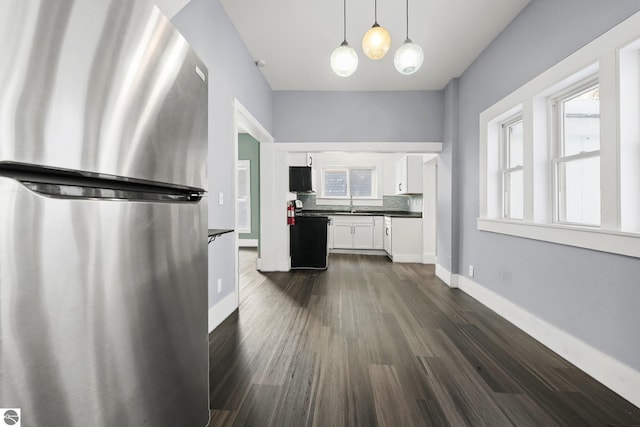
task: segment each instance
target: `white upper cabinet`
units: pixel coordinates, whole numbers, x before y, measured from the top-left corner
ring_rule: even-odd
[[[422,194],[422,179],[423,157],[420,155],[406,155],[396,162],[396,194]]]

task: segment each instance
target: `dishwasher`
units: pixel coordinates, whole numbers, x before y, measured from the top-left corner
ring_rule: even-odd
[[[291,265],[291,269],[318,269],[323,270],[328,267],[328,244],[327,237],[328,227],[330,220],[328,216],[308,215],[303,214],[295,216],[295,224],[290,226],[290,243]]]

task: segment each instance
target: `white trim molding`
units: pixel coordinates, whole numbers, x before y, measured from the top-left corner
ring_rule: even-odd
[[[435,264],[436,262],[436,254],[434,253],[423,253],[422,256],[422,264]]]
[[[438,264],[436,259],[435,270],[435,275],[442,280],[445,284],[451,288],[458,288],[458,275],[453,274],[447,269],[440,264]]]
[[[640,407],[640,372],[632,368],[545,321],[508,300],[464,276],[459,276],[458,288],[475,299],[526,333],[580,369],[636,406]]]
[[[229,294],[214,306],[209,308],[208,315],[208,329],[210,333],[238,308],[238,294],[234,292]]]
[[[278,142],[273,144],[276,151],[295,152],[307,152],[312,151],[319,152],[323,151],[332,152],[366,152],[395,153],[399,152],[410,153],[440,153],[442,150],[442,142],[320,142],[292,143]]]
[[[605,231],[600,229],[584,227],[549,224],[544,224],[505,220],[480,218],[477,222],[477,228],[482,231],[486,231],[538,240],[618,254],[640,258],[640,234],[611,231]]]
[[[238,239],[238,246],[241,247],[258,247],[258,239]]]
[[[420,254],[400,254],[394,253],[392,256],[392,261],[395,263],[422,263],[422,255]]]

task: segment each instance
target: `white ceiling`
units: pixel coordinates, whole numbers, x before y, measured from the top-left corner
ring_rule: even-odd
[[[397,72],[393,65],[393,54],[406,38],[406,2],[401,0],[378,0],[378,23],[389,30],[392,38],[391,51],[382,59],[374,62],[363,55],[361,48],[361,37],[374,23],[374,0],[346,0],[347,14],[347,42],[358,51],[359,67],[353,75],[346,78],[338,77],[330,70],[329,59],[331,53],[343,41],[343,0],[219,0],[223,6],[254,59],[264,61],[266,65],[260,69],[273,90],[438,90],[443,88],[451,78],[458,77],[531,0],[409,0],[409,37],[424,49],[425,59],[423,67],[413,75],[405,76]],[[176,13],[188,0],[157,0],[158,5],[170,16]]]

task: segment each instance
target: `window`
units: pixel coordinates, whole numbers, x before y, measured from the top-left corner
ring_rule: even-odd
[[[250,179],[251,173],[250,160],[238,160],[237,166],[238,180],[238,187],[237,191],[238,197],[237,201],[238,219],[237,231],[240,233],[251,233],[251,202]]]
[[[338,167],[334,168],[324,168],[322,171],[322,197],[329,198],[347,198],[351,197],[358,198],[373,198],[375,194],[375,168],[364,167]]]
[[[479,180],[479,214],[477,225],[479,230],[585,248],[640,258],[640,107],[640,14],[636,14],[528,82],[490,107],[480,113]],[[522,170],[523,218],[515,221],[520,204],[518,192],[521,185],[516,173]],[[522,169],[519,168],[519,131],[518,117],[522,120],[524,135],[522,142]]]
[[[569,224],[600,226],[600,118],[599,85],[591,82],[554,99],[552,104],[554,121],[554,156],[552,160],[554,175],[555,222]]]
[[[502,124],[502,158],[501,165],[503,196],[503,217],[509,219],[523,219],[524,192],[523,183],[523,121],[521,115],[507,121]]]

